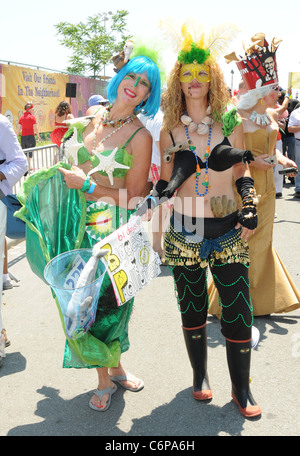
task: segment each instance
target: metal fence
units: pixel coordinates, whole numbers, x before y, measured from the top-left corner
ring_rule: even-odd
[[[59,147],[55,144],[51,144],[47,145],[28,149],[23,149],[23,151],[27,157],[29,170],[27,174],[20,179],[13,189],[13,193],[17,193],[20,188],[28,176],[34,173],[42,168],[48,168],[52,166],[61,159]],[[29,156],[32,155],[32,157]]]

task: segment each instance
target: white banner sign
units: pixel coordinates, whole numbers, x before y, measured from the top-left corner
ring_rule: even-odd
[[[132,298],[146,285],[161,272],[160,266],[161,262],[158,254],[153,249],[146,232],[143,227],[140,217],[132,217],[129,221],[100,242],[101,248],[109,250],[109,254],[104,257],[108,263],[108,270],[114,289],[118,305],[122,305]]]

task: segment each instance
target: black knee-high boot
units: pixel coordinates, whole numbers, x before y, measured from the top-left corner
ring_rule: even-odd
[[[251,341],[247,342],[233,342],[226,339],[226,347],[227,359],[232,385],[232,398],[238,406],[242,414],[246,417],[253,417],[261,415],[261,408],[256,403],[252,396],[249,385],[250,373],[251,347]]]
[[[198,328],[189,329],[183,327],[183,332],[186,346],[193,372],[193,397],[198,400],[208,400],[212,398],[212,392],[210,388],[207,372],[207,337],[206,324]]]

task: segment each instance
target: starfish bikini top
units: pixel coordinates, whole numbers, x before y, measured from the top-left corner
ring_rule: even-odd
[[[133,161],[133,157],[127,152],[126,148],[131,141],[140,129],[146,128],[143,126],[137,129],[126,142],[124,145],[119,147],[117,152],[115,156],[115,161],[121,164],[130,167],[127,169],[115,168],[113,172],[113,177],[124,177],[128,170],[132,168]],[[80,143],[82,143],[82,147],[78,151],[78,164],[82,164],[89,160],[94,168],[99,164],[99,160],[97,156],[91,155],[85,146],[83,140],[82,135],[86,127],[80,129],[80,125],[76,124],[77,129],[78,141]],[[105,150],[100,153],[106,157],[110,155],[113,151],[111,150]],[[102,175],[107,176],[107,173],[104,171],[96,171]],[[68,132],[69,136],[72,132],[72,127],[70,127]]]

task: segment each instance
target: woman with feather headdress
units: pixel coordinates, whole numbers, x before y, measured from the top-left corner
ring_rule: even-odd
[[[179,29],[168,22],[164,28],[177,46],[178,58],[170,75],[162,100],[164,119],[160,142],[162,155],[161,177],[154,190],[140,209],[141,213],[153,208],[177,192],[174,203],[174,209],[165,238],[165,261],[172,270],[175,284],[178,306],[181,313],[184,338],[193,373],[193,397],[197,400],[211,400],[212,394],[207,372],[207,340],[206,325],[208,305],[207,270],[209,266],[222,300],[223,312],[221,323],[226,342],[227,359],[232,383],[232,396],[244,416],[251,417],[261,415],[261,409],[255,402],[249,389],[252,313],[248,284],[248,270],[249,262],[247,238],[257,225],[253,184],[247,163],[253,159],[252,154],[244,149],[242,124],[234,107],[228,108],[229,94],[216,58],[224,52],[225,44],[234,36],[236,29],[226,24],[207,32],[202,28],[187,22]],[[238,213],[232,185],[233,178],[243,199],[243,209]]]

